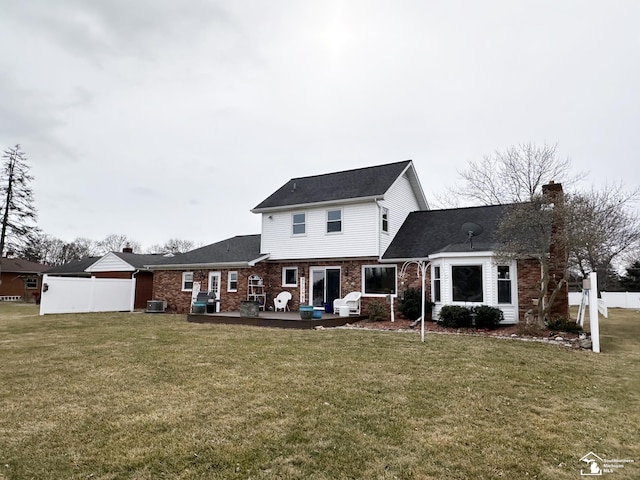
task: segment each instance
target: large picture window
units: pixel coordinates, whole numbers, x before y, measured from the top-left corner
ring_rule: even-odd
[[[471,265],[469,266],[452,266],[453,301],[460,302],[483,302],[483,273],[481,265]]]
[[[381,295],[396,294],[396,266],[364,266],[363,270],[364,286],[364,294],[377,295],[377,294]]]
[[[498,304],[508,304],[512,303],[512,290],[511,283],[510,266],[498,266],[498,278],[497,282],[498,292]]]

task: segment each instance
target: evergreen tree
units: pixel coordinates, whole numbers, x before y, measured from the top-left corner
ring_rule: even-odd
[[[0,212],[1,218],[0,241],[0,256],[4,256],[6,251],[17,251],[29,233],[35,228],[36,210],[34,206],[33,193],[30,184],[33,178],[29,173],[29,167],[25,154],[20,150],[21,146],[17,145],[4,151],[2,158],[3,162],[0,172],[0,197],[1,207]]]

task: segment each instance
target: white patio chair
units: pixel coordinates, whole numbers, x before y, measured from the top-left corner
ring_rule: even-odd
[[[351,292],[341,299],[335,299],[333,303],[333,308],[334,313],[339,313],[339,308],[342,306],[349,306],[349,312],[360,315],[360,308],[361,292]]]
[[[291,292],[283,291],[277,295],[274,299],[274,303],[275,311],[279,311],[280,310],[285,311],[290,310],[288,306],[288,302],[292,297]]]

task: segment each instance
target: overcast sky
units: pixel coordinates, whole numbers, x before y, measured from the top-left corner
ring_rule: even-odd
[[[67,241],[83,236],[97,241],[112,233],[125,234],[146,247],[177,237],[206,245],[234,235],[260,233],[259,216],[249,211],[290,178],[412,159],[428,199],[456,181],[467,162],[523,142],[557,143],[560,156],[570,158],[577,169],[589,171],[588,185],[622,180],[629,188],[637,187],[640,170],[640,3],[636,0],[471,1],[203,0],[0,0],[0,148],[20,144],[30,162],[39,224],[44,232]]]

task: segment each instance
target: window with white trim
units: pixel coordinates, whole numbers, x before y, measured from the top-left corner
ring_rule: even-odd
[[[183,272],[182,275],[182,291],[192,291],[193,289],[193,272]]]
[[[342,211],[339,209],[335,210],[327,210],[327,233],[338,233],[342,231]]]
[[[282,272],[282,286],[290,287],[294,287],[298,285],[298,267],[283,267]]]
[[[498,290],[498,304],[512,304],[512,284],[509,266],[498,266],[497,288]]]
[[[482,265],[461,265],[452,267],[453,302],[483,302],[483,272]]]
[[[229,271],[228,274],[228,280],[227,291],[230,292],[236,292],[238,288],[238,272],[236,271]]]
[[[432,294],[433,302],[441,302],[441,266],[433,266],[433,290]]]
[[[29,277],[25,279],[25,285],[27,289],[37,289],[38,287],[38,281],[36,277]]]
[[[383,207],[381,213],[381,226],[382,232],[388,233],[389,231],[389,212],[388,208]]]
[[[363,266],[363,293],[366,295],[387,295],[396,293],[396,266]]]
[[[306,232],[306,215],[303,211],[299,213],[292,214],[292,235],[304,235]]]

